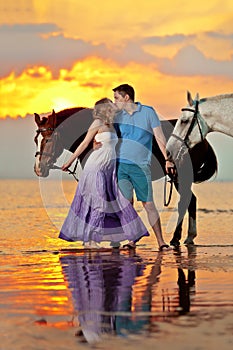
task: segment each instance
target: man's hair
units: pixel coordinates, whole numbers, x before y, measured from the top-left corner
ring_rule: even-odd
[[[135,92],[133,87],[128,84],[122,84],[118,86],[113,89],[114,93],[115,92],[117,91],[121,96],[125,97],[126,93],[134,103],[135,96]]]

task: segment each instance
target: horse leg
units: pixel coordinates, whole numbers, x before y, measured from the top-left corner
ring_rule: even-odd
[[[179,221],[179,218],[175,229],[175,230],[173,234],[173,238],[171,239],[170,244],[171,245],[175,247],[178,247],[180,245],[180,241],[182,233],[182,229],[183,219]]]
[[[173,236],[172,240],[170,242],[171,245],[177,247],[180,245],[180,241],[182,234],[182,227],[184,216],[188,208],[189,216],[189,221],[188,236],[185,241],[186,243],[184,244],[193,244],[193,240],[196,235],[196,198],[192,192],[191,189],[191,185],[192,184],[187,181],[182,185],[184,186],[179,186],[179,183],[175,181],[174,184],[177,190],[180,195],[180,199],[178,203],[178,218],[175,230]]]
[[[170,245],[177,247],[180,245],[180,241],[182,234],[182,229],[183,219],[186,211],[186,207],[185,209],[183,203],[183,198],[180,193],[180,199],[178,205],[178,218],[175,230],[173,234],[173,237],[171,241],[170,240]],[[174,182],[175,187],[179,194],[179,186],[177,181]]]
[[[184,244],[188,245],[189,244],[194,244],[194,239],[197,235],[196,222],[196,197],[192,192],[192,195],[190,203],[188,209],[189,216],[188,229],[188,233],[187,237],[184,242]]]
[[[186,278],[184,272],[181,268],[178,268],[178,281],[177,281],[179,288],[179,306],[181,310],[179,312],[181,315],[186,313],[190,311],[190,299],[189,286],[187,282],[186,283]]]

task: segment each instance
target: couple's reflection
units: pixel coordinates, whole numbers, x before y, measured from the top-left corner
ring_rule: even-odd
[[[159,282],[163,253],[158,252],[156,257],[144,260],[138,255],[132,255],[114,250],[112,253],[94,252],[89,251],[80,255],[73,254],[61,256],[60,259],[65,279],[72,294],[74,307],[77,314],[80,328],[76,335],[79,336],[81,341],[86,341],[90,343],[94,343],[102,340],[104,335],[108,334],[117,335],[126,335],[130,333],[135,334],[144,331],[149,331],[151,320],[151,311],[166,312],[170,311],[162,304],[165,302],[161,296],[156,295],[154,286]],[[176,309],[179,315],[190,311],[190,287],[195,285],[195,270],[184,265],[182,254],[178,251],[174,253],[176,266],[178,273],[177,283],[179,287],[178,298]],[[156,305],[155,299],[161,299]],[[174,259],[173,254],[170,259]],[[187,258],[190,259],[189,253]],[[186,268],[188,272],[184,271]]]
[[[148,312],[145,317],[132,318],[132,311],[150,311],[151,305],[151,285],[155,283],[161,271],[161,264],[162,254],[159,255],[150,266],[150,272],[148,277],[148,265],[143,262],[139,255],[120,254],[119,252],[107,253],[89,252],[82,255],[67,255],[60,257],[62,267],[64,275],[72,294],[74,306],[77,313],[81,331],[77,333],[90,343],[94,343],[100,340],[104,334],[122,335],[133,332],[134,333],[140,332],[149,321],[149,317]],[[140,277],[145,277],[139,286],[134,290],[135,281]],[[150,279],[149,283],[147,278]]]

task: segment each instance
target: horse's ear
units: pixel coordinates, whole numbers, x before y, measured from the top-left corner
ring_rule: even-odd
[[[57,116],[54,109],[52,111],[51,117],[52,123],[52,127],[55,128],[56,128]]]
[[[191,94],[188,90],[187,93],[187,99],[190,106],[191,106],[195,103],[194,102],[192,98]]]
[[[35,120],[36,124],[39,125],[40,123],[40,118],[39,114],[35,113],[34,112]]]

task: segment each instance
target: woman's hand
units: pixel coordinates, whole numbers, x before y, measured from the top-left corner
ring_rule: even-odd
[[[71,165],[73,163],[67,162],[66,163],[62,165],[61,169],[64,171],[68,171],[68,169]]]

